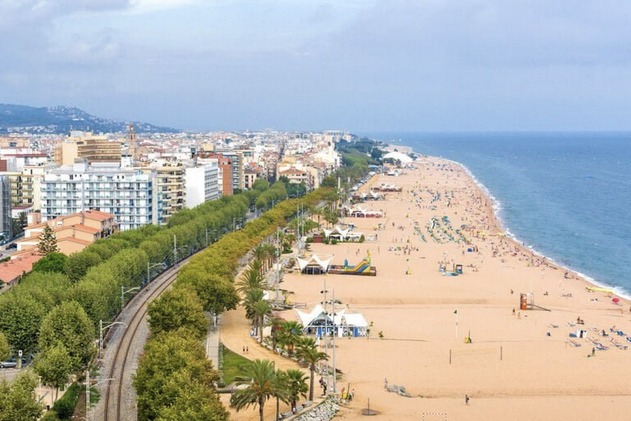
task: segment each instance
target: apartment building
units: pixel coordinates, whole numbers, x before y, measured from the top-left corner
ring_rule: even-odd
[[[233,194],[233,182],[232,171],[233,167],[231,159],[223,155],[210,152],[199,152],[196,158],[198,163],[202,164],[216,159],[218,170],[218,190],[219,196],[229,196]]]
[[[219,197],[219,172],[217,160],[210,159],[203,165],[186,169],[186,208],[192,208],[210,200],[217,200]]]
[[[161,202],[161,207],[159,219],[161,224],[166,224],[168,220],[172,215],[185,207],[185,200],[186,188],[185,184],[186,170],[181,161],[175,160],[164,162],[160,162],[142,171],[148,173],[153,172],[156,174],[155,183],[155,187],[159,195]]]
[[[57,144],[54,150],[54,161],[59,165],[73,165],[76,158],[81,158],[87,160],[88,164],[100,162],[113,162],[120,163],[121,159],[121,144],[120,140],[110,140],[109,136],[101,135],[95,135],[89,132],[73,131],[70,136]]]
[[[9,177],[7,176],[0,175],[0,241],[4,242],[10,240],[12,237],[12,228],[11,211],[12,207],[11,203],[10,182]]]
[[[145,173],[135,169],[124,169],[112,164],[97,164],[89,165],[85,161],[76,163],[71,167],[62,167],[49,171],[42,182],[41,195],[42,204],[41,211],[43,221],[61,216],[92,209],[114,214],[121,231],[137,228],[147,224],[160,224],[162,211],[155,172]]]

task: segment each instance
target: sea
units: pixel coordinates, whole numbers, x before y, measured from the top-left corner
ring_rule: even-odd
[[[439,156],[462,164],[493,199],[496,213],[506,233],[533,250],[560,265],[575,271],[596,285],[610,287],[620,296],[631,298],[631,133],[608,132],[590,133],[498,133],[366,133],[365,136],[391,144],[411,147],[418,154]]]

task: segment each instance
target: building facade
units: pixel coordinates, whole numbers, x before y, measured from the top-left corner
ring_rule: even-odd
[[[113,214],[121,231],[138,228],[144,225],[160,223],[161,205],[156,187],[156,173],[146,173],[133,169],[122,169],[118,166],[108,165],[89,166],[84,162],[77,163],[72,167],[63,167],[52,170],[44,176],[42,183],[41,196],[42,205],[41,210],[43,221],[61,216],[92,209]]]
[[[186,168],[186,208],[192,208],[210,200],[217,200],[219,197],[219,190],[218,167],[216,160],[209,160],[206,164],[196,167]]]
[[[10,181],[8,176],[0,176],[0,242],[8,241],[12,238],[11,199]]]

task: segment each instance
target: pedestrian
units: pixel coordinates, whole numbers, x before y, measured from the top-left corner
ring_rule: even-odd
[[[595,356],[595,349],[593,346],[591,354],[592,357]]]
[[[244,346],[243,346],[242,351],[245,355],[246,349],[246,347]]]
[[[245,348],[245,352],[248,353],[249,353],[249,348],[247,345]]]
[[[465,394],[465,405],[469,405],[469,401],[470,399],[468,395],[468,394]]]

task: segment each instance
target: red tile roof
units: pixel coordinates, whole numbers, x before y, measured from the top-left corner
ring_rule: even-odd
[[[7,284],[15,282],[25,273],[31,272],[34,263],[41,259],[44,256],[32,251],[13,255],[11,260],[0,264],[0,280]]]

